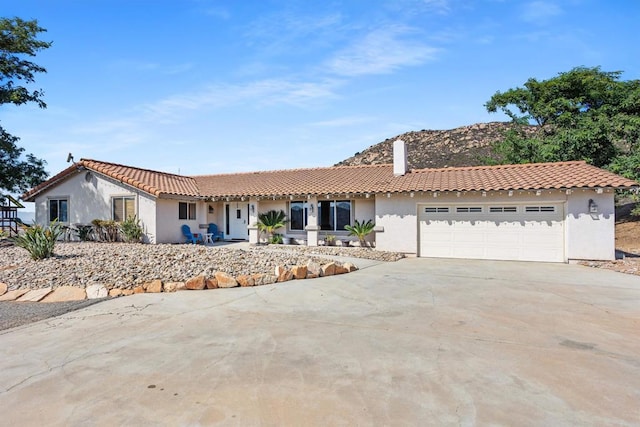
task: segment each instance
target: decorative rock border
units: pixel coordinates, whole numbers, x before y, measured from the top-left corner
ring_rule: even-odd
[[[141,293],[167,293],[185,290],[199,290],[225,288],[261,286],[294,280],[311,279],[349,273],[358,270],[357,266],[349,262],[342,263],[332,262],[321,264],[311,261],[304,265],[293,266],[289,269],[284,266],[276,266],[273,274],[241,274],[235,277],[219,270],[209,277],[202,274],[189,278],[182,282],[155,280],[137,286],[132,289],[115,288],[108,290],[105,285],[94,284],[83,288],[71,286],[61,286],[54,289],[50,287],[37,289],[24,289],[8,290],[8,285],[0,281],[0,301],[33,302],[61,302],[110,297],[126,296]]]

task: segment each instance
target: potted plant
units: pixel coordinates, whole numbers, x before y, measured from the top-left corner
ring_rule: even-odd
[[[373,231],[375,227],[375,223],[371,219],[365,222],[363,221],[354,220],[354,226],[348,225],[344,227],[348,232],[349,230],[349,235],[353,235],[357,237],[360,243],[360,247],[369,247],[365,239],[367,235]]]

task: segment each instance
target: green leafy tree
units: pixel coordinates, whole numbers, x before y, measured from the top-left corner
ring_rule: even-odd
[[[521,87],[494,94],[485,106],[489,112],[501,111],[511,118],[515,126],[505,134],[505,138],[494,147],[500,161],[507,163],[518,163],[583,160],[600,167],[610,164],[617,156],[632,153],[638,149],[640,138],[640,80],[620,81],[621,72],[604,72],[598,67],[592,68],[578,67],[550,79],[541,81],[531,78]],[[537,125],[537,131],[533,133],[524,131],[531,124]]]
[[[36,20],[26,21],[19,18],[0,18],[0,105],[5,104],[21,105],[27,103],[35,103],[41,108],[46,108],[46,104],[42,99],[43,94],[42,90],[33,90],[26,86],[35,82],[35,74],[46,72],[46,69],[28,60],[38,52],[51,46],[51,42],[42,41],[37,39],[38,34],[47,31],[39,26]],[[19,138],[10,134],[0,126],[0,189],[12,193],[23,191],[40,183],[46,178],[47,174],[44,169],[45,162],[30,154],[23,156],[24,149],[17,145]]]
[[[269,241],[274,244],[274,234],[276,230],[285,226],[289,222],[286,218],[285,212],[281,210],[271,210],[266,212],[258,214],[258,222],[257,224],[259,231],[267,233]]]
[[[358,220],[355,220],[353,226],[347,224],[344,228],[349,231],[349,235],[357,236],[359,240],[361,247],[367,247],[366,236],[373,232],[375,227],[375,223],[371,220],[359,222]]]

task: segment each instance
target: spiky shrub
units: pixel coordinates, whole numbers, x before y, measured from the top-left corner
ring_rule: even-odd
[[[258,215],[258,222],[257,224],[259,231],[267,233],[269,243],[273,238],[275,230],[283,227],[289,222],[286,218],[286,213],[282,210],[279,211],[275,210],[272,210],[265,212]]]
[[[23,232],[12,238],[16,246],[23,248],[28,251],[33,260],[39,260],[47,258],[53,255],[56,242],[63,232],[63,227],[56,220],[46,227],[36,224],[23,227]]]
[[[93,227],[89,225],[77,225],[75,231],[76,234],[80,241],[88,241],[92,240],[92,235]]]
[[[140,243],[142,239],[143,235],[143,229],[140,224],[140,220],[134,215],[119,223],[120,232],[122,236],[124,241],[128,243]]]
[[[108,242],[116,242],[118,239],[119,230],[119,225],[116,221],[110,220],[106,220],[94,219],[92,223],[94,227],[96,236],[96,240]]]
[[[365,239],[367,235],[373,231],[375,227],[375,223],[371,220],[365,221],[367,222],[355,220],[353,226],[347,224],[344,228],[349,231],[349,235],[357,236],[359,240],[361,247],[367,247],[367,243]]]

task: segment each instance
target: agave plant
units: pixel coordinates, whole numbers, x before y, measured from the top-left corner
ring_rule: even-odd
[[[258,215],[259,220],[257,224],[259,231],[267,233],[269,242],[272,242],[275,230],[283,227],[289,222],[286,218],[286,213],[282,210],[278,211],[274,210],[269,211],[265,212]]]
[[[29,226],[24,226],[24,232],[13,238],[12,239],[16,246],[23,248],[28,251],[33,260],[41,260],[52,256],[54,251],[55,243],[64,231],[62,225],[56,220],[46,227],[36,224]]]
[[[375,223],[371,220],[365,221],[367,222],[355,220],[353,226],[347,224],[344,228],[349,231],[349,235],[357,236],[359,240],[361,247],[367,247],[367,243],[365,239],[367,235],[373,231],[375,227]]]

